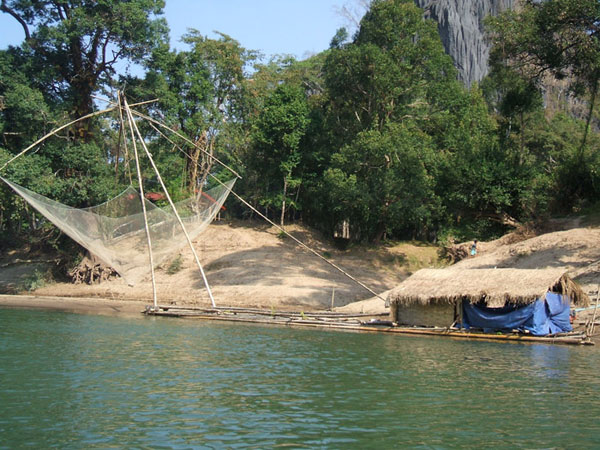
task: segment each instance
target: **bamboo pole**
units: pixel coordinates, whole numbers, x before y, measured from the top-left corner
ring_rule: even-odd
[[[600,283],[597,288],[596,304],[595,306],[591,324],[590,325],[590,329],[589,336],[592,336],[594,331],[596,315],[597,313],[600,296]]]
[[[53,130],[42,137],[16,155],[5,163],[0,168],[0,172],[4,169],[11,163],[15,160],[23,155],[34,147],[38,145],[45,140],[53,135],[66,128],[80,121],[110,112],[118,107],[114,106],[103,110],[88,114],[66,124],[60,127]]]
[[[136,165],[139,187],[140,199],[141,201],[148,247],[149,261],[151,271],[151,275],[153,292],[153,302],[155,310],[158,308],[156,282],[155,277],[151,238],[147,217],[147,213],[144,194],[142,177],[134,130],[135,123],[134,123],[133,118],[128,108],[125,97],[123,100],[126,110],[130,130],[132,137],[132,141]]]
[[[197,147],[190,139],[173,129],[159,121],[149,116],[134,110],[130,110],[132,114],[144,119],[161,127],[167,130],[176,135],[195,148]],[[200,150],[222,166],[228,170],[238,178],[242,178],[236,171],[205,150],[198,147]],[[151,100],[149,101],[136,103],[128,106],[131,107],[153,102],[157,100]],[[102,100],[114,105],[116,103],[107,99],[102,99]]]
[[[215,301],[212,292],[196,251],[195,250],[191,239],[178,213],[169,193],[155,164],[151,154],[147,148],[136,124],[133,121],[133,126],[149,160],[155,172],[163,190],[185,236],[202,276],[205,285],[213,306],[216,307]],[[130,109],[125,98],[124,100],[123,98],[126,111],[132,122],[133,120],[132,112]]]
[[[156,102],[160,99],[156,98],[154,99],[148,100],[140,102],[130,104],[129,107],[134,107],[143,105]],[[113,101],[99,96],[93,95],[92,96],[92,97],[98,100],[102,101],[106,103],[112,104],[116,107],[116,103]]]
[[[519,343],[540,343],[570,345],[594,345],[594,342],[580,335],[574,336],[554,337],[532,336],[513,334],[504,334],[500,335],[457,331],[445,329],[433,329],[400,327],[374,326],[333,323],[308,320],[271,320],[251,317],[229,316],[206,314],[189,315],[176,312],[162,311],[157,313],[149,312],[151,314],[161,316],[167,316],[203,320],[256,323],[280,326],[289,326],[321,328],[376,333],[388,333],[404,335],[413,335],[446,337],[454,339],[470,339],[488,341],[499,341]]]
[[[134,110],[132,110],[132,113],[137,116],[168,130],[176,135],[185,141],[190,145],[196,148],[196,145],[192,141],[177,131],[172,129],[166,125],[156,120],[151,117]],[[229,171],[238,178],[243,178],[236,171],[202,148],[198,147],[200,150]]]
[[[121,97],[121,93],[117,91],[118,99],[118,105],[120,121],[120,127],[123,132],[123,140],[125,152],[125,163],[130,181],[130,185],[133,185],[132,180],[131,169],[129,163],[129,159],[127,143],[127,137],[125,131],[124,121],[122,112]]]

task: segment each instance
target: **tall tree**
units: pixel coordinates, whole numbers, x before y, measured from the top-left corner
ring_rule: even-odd
[[[84,116],[93,110],[93,93],[102,86],[109,83],[116,70],[114,65],[123,60],[139,62],[161,41],[166,40],[168,29],[164,18],[159,18],[164,6],[164,0],[65,0],[57,1],[1,0],[0,10],[14,17],[23,28],[26,46],[32,53],[39,71],[48,73],[46,89],[68,104],[76,116]],[[88,140],[87,133],[83,124],[77,130]]]
[[[409,0],[375,0],[364,17],[353,42],[334,46],[330,51],[324,67],[328,98],[327,111],[327,125],[331,132],[332,168],[327,172],[323,189],[325,195],[323,216],[329,211],[337,211],[336,221],[349,220],[354,238],[379,239],[387,233],[412,236],[431,226],[438,199],[433,193],[433,185],[429,172],[435,164],[435,135],[440,134],[452,103],[461,97],[461,88],[456,79],[456,72],[449,56],[445,54],[435,23],[424,19],[422,11]],[[348,191],[348,200],[343,200],[343,191]]]
[[[188,184],[191,189],[196,189],[206,181],[201,175],[209,170],[213,163],[212,157],[219,139],[223,144],[221,150],[228,146],[225,141],[231,142],[231,134],[235,135],[234,129],[246,118],[246,72],[257,57],[256,52],[243,48],[238,42],[227,35],[219,33],[219,39],[211,39],[202,35],[197,30],[191,30],[182,40],[190,46],[189,50],[180,51],[170,50],[166,44],[159,46],[145,65],[148,69],[144,83],[147,94],[159,97],[159,103],[153,108],[153,112],[197,143],[193,149],[187,146],[186,167]]]
[[[254,155],[256,159],[253,164],[256,168],[260,167],[260,171],[265,192],[263,202],[267,206],[272,206],[280,209],[280,225],[284,225],[286,210],[287,205],[294,206],[294,201],[289,196],[289,190],[299,187],[301,180],[297,175],[296,170],[302,159],[300,144],[309,123],[309,109],[305,96],[304,90],[294,84],[282,84],[276,88],[266,100],[264,106],[255,123],[253,134]]]

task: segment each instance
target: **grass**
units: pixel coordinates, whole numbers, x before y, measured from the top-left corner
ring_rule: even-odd
[[[25,290],[29,292],[34,291],[45,286],[48,282],[52,281],[52,277],[49,270],[44,271],[36,269],[34,272],[24,278],[21,287]]]
[[[425,242],[412,241],[388,243],[386,246],[387,253],[381,258],[385,264],[393,267],[405,269],[409,272],[415,272],[422,268],[441,267],[445,266],[446,262],[440,257],[439,246],[430,244]]]
[[[168,266],[166,271],[168,275],[173,275],[177,273],[182,269],[183,263],[182,255],[180,253]]]

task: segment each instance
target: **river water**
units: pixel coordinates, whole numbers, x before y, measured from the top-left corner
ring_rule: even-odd
[[[496,448],[591,448],[600,446],[600,350],[593,348],[459,341],[434,337],[410,337],[285,328],[148,317],[109,317],[52,312],[0,309],[0,448],[277,448],[390,448],[404,446],[427,448],[469,447]]]

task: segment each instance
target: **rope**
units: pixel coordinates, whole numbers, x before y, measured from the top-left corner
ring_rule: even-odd
[[[133,119],[134,115],[149,121],[153,129],[170,142],[190,159],[190,155],[151,124],[155,124],[170,131],[191,145],[197,147],[191,140],[164,124],[142,113],[130,109],[125,99],[123,99],[128,116],[129,125],[132,136],[137,169],[140,182],[140,192],[145,219],[146,217],[145,204],[138,157],[133,130],[134,123]],[[271,220],[232,190],[230,192],[241,202],[266,221],[289,237],[301,246],[325,262],[381,300],[386,301],[383,297],[360,281],[292,235]],[[56,129],[39,139],[0,167],[0,172],[9,164],[46,139],[63,129],[79,121],[109,112],[120,107],[120,104],[106,99],[101,99],[113,105],[112,107],[86,115]],[[203,270],[189,237],[176,211],[175,211],[198,264],[214,307],[214,301]],[[155,308],[157,304],[153,259],[151,248],[150,236],[146,219],[146,230],[150,255]],[[171,203],[170,197],[159,175],[153,160],[142,139],[136,126],[137,132],[143,146],[158,176],[167,197]],[[242,178],[237,172],[217,158],[200,148],[207,155],[240,179]],[[210,176],[220,184],[226,187],[223,182],[209,173]],[[152,100],[133,104],[134,106],[157,101]]]
[[[241,179],[242,177],[233,169],[205,150],[201,148],[196,146],[190,139],[173,129],[159,121],[154,119],[149,116],[134,110],[130,110],[132,114],[144,119],[161,127],[168,130],[172,133],[176,135],[185,141],[190,145],[195,148],[199,148],[200,150],[229,171],[238,178]],[[142,102],[130,105],[134,106],[153,102],[157,100],[152,100],[150,101]],[[117,107],[115,102],[107,99],[102,99],[102,100],[115,106],[113,107]],[[190,156],[184,152],[189,158]]]
[[[385,302],[385,299],[363,283],[323,256],[289,233],[284,229],[272,221],[267,217],[232,190],[230,192],[240,201],[256,213],[273,226],[292,239],[301,246],[322,260],[365,289],[372,294]],[[210,176],[222,185],[225,185],[220,180],[213,175],[209,173]]]

